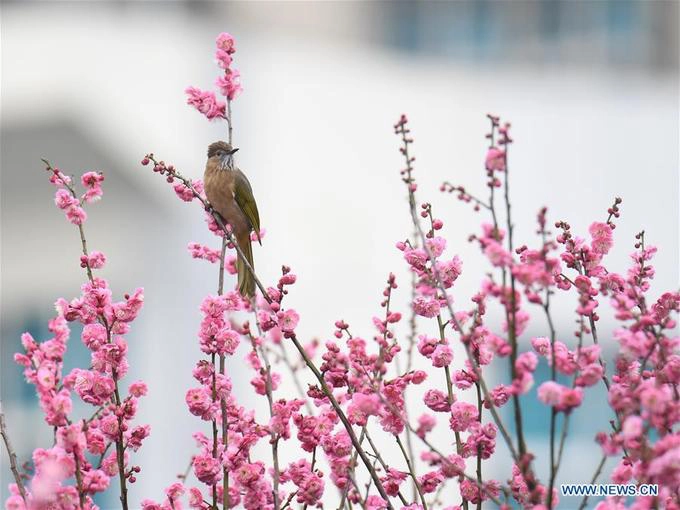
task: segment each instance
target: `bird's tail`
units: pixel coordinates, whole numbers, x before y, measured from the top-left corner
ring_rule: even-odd
[[[247,298],[253,298],[255,291],[255,281],[253,276],[240,257],[237,258],[238,288],[241,295]],[[249,263],[254,270],[254,265],[251,242],[249,233],[246,234],[237,239],[238,244]]]

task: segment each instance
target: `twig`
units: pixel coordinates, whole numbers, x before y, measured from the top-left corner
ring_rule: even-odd
[[[181,474],[176,477],[183,482],[181,483],[186,483],[186,481],[188,477],[192,467],[194,458],[192,456],[185,470],[182,474]]]
[[[510,282],[511,286],[510,301],[510,309],[508,327],[509,338],[511,345],[510,362],[512,379],[516,379],[516,370],[515,363],[517,358],[518,344],[516,324],[516,314],[515,277],[511,270],[510,273]],[[514,226],[512,222],[511,211],[511,204],[509,194],[509,177],[508,152],[509,144],[506,144],[504,154],[505,173],[504,186],[504,199],[506,207],[507,237],[509,253],[513,254],[513,236]],[[518,440],[519,457],[523,457],[526,453],[526,445],[524,437],[522,414],[519,397],[516,393],[513,396],[513,401],[516,433]]]
[[[374,443],[366,427],[365,434],[367,439],[376,458],[383,468],[387,474],[388,470],[388,466],[381,455],[379,450]],[[409,505],[399,490],[398,490],[397,495],[404,506]]]
[[[80,453],[78,448],[74,448],[73,453],[75,464],[75,475],[77,491],[80,505],[81,509],[85,507],[85,492],[83,486],[83,482],[80,461],[79,457]]]
[[[293,382],[299,395],[304,402],[305,407],[309,415],[313,415],[314,413],[312,406],[310,403],[308,398],[306,398],[306,393],[303,388],[297,373],[297,367],[293,366],[291,362],[286,349],[282,341],[279,345],[281,353],[281,358],[288,369],[290,371]]]
[[[2,403],[0,400],[0,432],[8,454],[11,470],[20,495],[26,506],[28,506],[26,492],[17,464],[17,457],[10,440],[6,425],[6,421],[3,409],[2,408]]]
[[[281,508],[281,510],[285,510],[290,504],[292,500],[297,494],[298,491],[295,491],[291,493],[284,504]]]
[[[222,441],[223,449],[226,455],[228,446],[229,426],[227,412],[227,403],[223,394],[220,397],[221,423]],[[218,295],[223,295],[224,289],[224,277],[225,261],[227,245],[227,240],[223,236],[220,256],[220,260],[218,280]],[[230,508],[229,493],[229,468],[223,466],[223,508],[226,510]],[[221,376],[226,374],[226,358],[224,354],[220,354],[219,359],[219,368]]]
[[[218,457],[218,436],[217,421],[214,416],[211,421],[212,435],[212,457],[217,460]],[[216,378],[216,355],[214,352],[211,356],[212,373],[211,380],[211,395],[213,403],[217,399]],[[212,484],[212,509],[217,510],[217,484]]]
[[[444,369],[447,389],[447,402],[450,409],[454,401],[453,386],[451,378],[450,369],[448,365],[445,365]],[[437,319],[440,336],[440,342],[445,344],[445,323],[442,322],[441,314],[437,314]],[[459,430],[455,431],[454,434],[456,445],[456,453],[461,455],[462,449],[462,442]],[[464,510],[468,510],[468,500],[463,497],[462,505]]]
[[[412,463],[398,435],[394,433],[394,436],[404,458],[411,477],[416,487],[422,507],[425,510],[428,508],[423,494],[422,489],[417,479],[413,468]]]
[[[603,456],[589,484],[594,484],[599,477],[606,462],[608,456],[604,455]],[[582,510],[586,508],[589,496],[585,495],[581,502],[578,510]]]

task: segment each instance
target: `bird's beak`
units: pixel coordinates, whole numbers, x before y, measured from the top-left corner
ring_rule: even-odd
[[[240,149],[238,148],[233,148],[228,154],[228,155],[232,155]]]

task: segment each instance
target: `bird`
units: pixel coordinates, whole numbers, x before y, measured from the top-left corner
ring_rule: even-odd
[[[218,141],[209,145],[207,153],[207,161],[204,174],[204,189],[208,200],[214,211],[218,213],[224,221],[230,225],[239,247],[252,269],[254,265],[250,233],[254,231],[260,244],[260,221],[258,209],[253,193],[251,185],[246,176],[234,163],[234,155],[239,149],[224,141]],[[255,292],[255,280],[254,276],[239,256],[237,260],[238,288],[241,295],[249,299],[253,297]]]

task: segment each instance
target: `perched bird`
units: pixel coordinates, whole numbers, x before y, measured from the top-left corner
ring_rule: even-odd
[[[234,154],[238,149],[223,141],[218,141],[211,144],[208,149],[204,178],[204,186],[207,197],[214,210],[219,213],[225,222],[230,224],[238,245],[250,264],[254,269],[250,232],[254,230],[259,242],[260,223],[259,214],[250,183],[244,174],[234,164]],[[237,260],[238,288],[242,296],[249,298],[254,295],[255,287],[255,279],[239,256]]]

